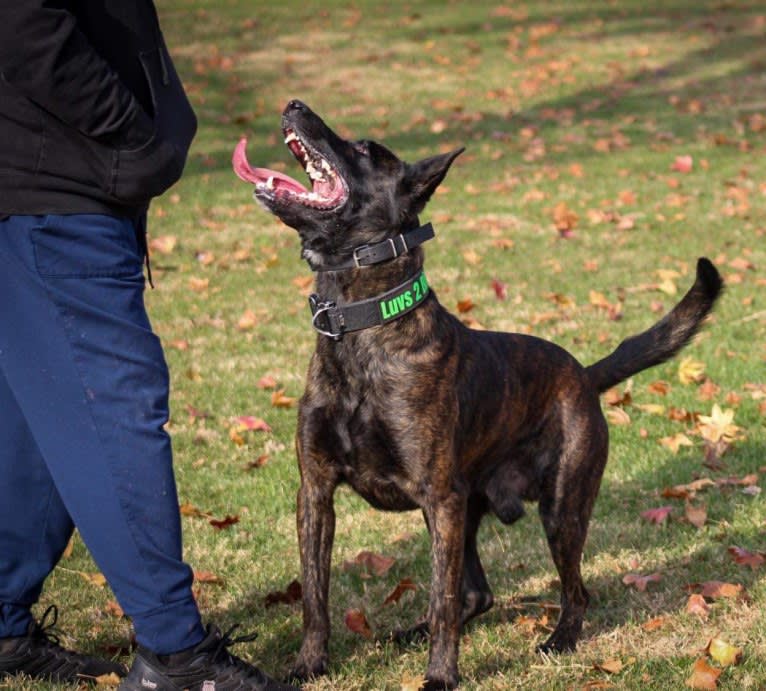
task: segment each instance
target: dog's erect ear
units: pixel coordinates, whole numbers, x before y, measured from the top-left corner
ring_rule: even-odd
[[[407,167],[407,171],[402,184],[405,192],[412,200],[412,212],[417,214],[421,211],[444,178],[453,162],[465,149],[460,148],[451,152],[422,160]]]

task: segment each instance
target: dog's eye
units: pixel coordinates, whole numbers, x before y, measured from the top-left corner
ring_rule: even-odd
[[[365,156],[369,156],[370,151],[369,150],[369,141],[358,141],[352,143],[353,148],[358,152]]]

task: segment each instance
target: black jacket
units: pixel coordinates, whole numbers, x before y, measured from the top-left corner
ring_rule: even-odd
[[[196,126],[196,119],[168,53],[159,26],[156,10],[151,0],[0,0],[0,214],[99,213],[136,216],[146,209],[151,198],[159,195],[180,177]]]

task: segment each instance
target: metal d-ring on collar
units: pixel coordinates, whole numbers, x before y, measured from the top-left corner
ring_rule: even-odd
[[[362,245],[354,249],[350,260],[334,266],[312,265],[312,269],[317,272],[332,272],[355,268],[361,268],[388,261],[406,253],[434,237],[435,235],[431,222],[377,243]]]

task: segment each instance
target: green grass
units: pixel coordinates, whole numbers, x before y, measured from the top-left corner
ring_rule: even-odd
[[[300,605],[263,606],[264,597],[299,577],[294,515],[298,476],[293,449],[295,408],[273,408],[270,391],[256,386],[268,374],[289,397],[299,397],[314,341],[298,279],[310,277],[294,233],[255,206],[248,188],[232,175],[229,160],[238,137],[247,135],[252,163],[297,170],[279,134],[280,110],[292,96],[304,99],[344,136],[377,138],[408,161],[465,144],[467,148],[422,218],[434,222],[438,237],[426,247],[428,280],[448,309],[469,297],[476,306],[462,317],[486,328],[525,331],[556,341],[587,363],[605,355],[624,338],[650,325],[679,298],[657,288],[668,269],[680,294],[690,285],[697,256],[713,258],[727,279],[728,288],[704,334],[684,354],[704,363],[716,393],[703,401],[701,385],[678,382],[679,359],[634,378],[628,425],[611,425],[611,453],[586,548],[583,571],[593,599],[581,644],[573,655],[542,658],[533,649],[545,636],[543,603],[559,601],[555,573],[535,510],[510,530],[489,519],[482,528],[481,551],[498,605],[464,632],[460,662],[464,689],[580,689],[603,681],[622,689],[682,688],[711,636],[717,635],[744,650],[741,664],[722,670],[721,689],[759,689],[766,685],[766,565],[754,570],[735,564],[726,550],[733,545],[766,553],[766,509],[762,495],[744,495],[739,487],[707,488],[695,501],[707,505],[707,521],[700,530],[683,521],[683,502],[660,496],[663,488],[704,476],[716,478],[766,472],[763,400],[751,385],[764,386],[766,354],[766,12],[757,0],[642,2],[458,2],[254,3],[241,0],[159,0],[165,33],[200,118],[200,128],[183,181],[151,207],[151,237],[175,236],[173,252],[152,255],[156,290],[146,293],[153,322],[165,344],[172,375],[172,430],[180,499],[217,519],[237,515],[238,524],[216,531],[205,518],[184,517],[186,557],[196,570],[215,573],[223,582],[196,586],[206,618],[261,634],[239,650],[276,675],[285,674],[300,644]],[[425,672],[427,647],[399,649],[383,640],[387,632],[408,623],[426,607],[429,576],[428,542],[419,513],[380,514],[346,489],[337,492],[337,532],[331,590],[333,632],[330,676],[306,687],[313,690],[398,689],[404,676]],[[79,539],[51,576],[39,607],[58,603],[67,643],[92,652],[128,645],[130,625],[106,610],[112,594],[80,576],[98,571]],[[709,415],[714,403],[733,410],[744,435],[724,457],[725,470],[709,470],[694,425],[640,410],[648,402]],[[713,580],[742,584],[746,597],[714,601],[707,621],[686,613],[687,585]],[[367,578],[342,566],[364,549],[396,559],[386,576]],[[240,446],[229,437],[234,418],[245,414],[265,419],[273,432],[248,432]],[[348,608],[364,609],[376,636],[368,641],[343,627]],[[554,208],[563,203],[577,218],[571,238],[561,238],[554,225]],[[670,522],[657,527],[640,518],[641,511],[668,504],[675,506]],[[381,605],[402,577],[419,585],[396,606]],[[643,593],[622,584],[628,572],[663,576]],[[590,290],[623,307],[619,321],[591,303]],[[658,440],[683,431],[694,443],[674,454]],[[593,666],[615,657],[624,664],[611,676]],[[691,172],[671,170],[677,156],[692,156]],[[0,688],[43,689],[55,687],[13,680]],[[508,300],[496,299],[491,280],[507,283]],[[255,327],[237,328],[247,309],[255,313]],[[658,379],[671,384],[665,396],[649,390]],[[664,618],[656,630],[642,627],[655,616]],[[265,466],[248,470],[248,463],[266,455]]]

